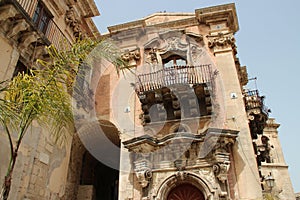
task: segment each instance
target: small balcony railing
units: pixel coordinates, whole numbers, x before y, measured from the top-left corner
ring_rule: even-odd
[[[49,19],[51,20],[48,22],[46,31],[40,32],[42,31],[38,31],[42,40],[48,45],[53,44],[56,48],[60,48],[62,43],[62,42],[66,43],[64,45],[70,46],[71,42],[69,41],[53,19]],[[38,0],[4,0],[0,2],[13,4],[16,8],[16,9],[20,11],[24,17],[28,22],[30,24],[37,30],[39,30],[34,23],[32,19],[36,8],[38,3]]]
[[[164,87],[168,87],[172,85],[181,84],[202,84],[207,83],[212,85],[213,76],[213,72],[210,64],[205,65],[193,66],[175,66],[167,68],[162,69],[154,72],[145,74],[141,74],[137,76],[136,89],[136,94],[142,94],[146,92],[160,89]]]
[[[246,91],[245,94],[245,100],[246,110],[248,111],[256,109],[258,109],[268,116],[270,111],[264,104],[264,96],[260,96],[258,90],[252,90],[250,91]]]

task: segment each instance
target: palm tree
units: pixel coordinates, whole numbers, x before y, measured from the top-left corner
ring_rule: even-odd
[[[89,54],[93,49],[98,48],[97,53],[92,55],[97,57],[106,59],[114,64],[118,73],[125,64],[121,59],[119,52],[112,42],[106,40],[96,41],[87,38],[76,41],[71,48],[66,48],[62,50],[58,50],[53,46],[48,47],[48,53],[51,61],[37,60],[36,65],[27,73],[20,73],[10,81],[0,82],[0,122],[4,129],[8,138],[10,150],[10,159],[1,192],[0,200],[7,200],[10,190],[12,177],[18,153],[22,140],[25,136],[29,127],[33,121],[37,121],[40,125],[49,127],[51,135],[56,143],[63,144],[68,134],[74,133],[70,88],[72,88],[76,77],[78,73],[79,66],[84,67],[82,64],[87,58]],[[16,139],[12,136],[18,135]]]

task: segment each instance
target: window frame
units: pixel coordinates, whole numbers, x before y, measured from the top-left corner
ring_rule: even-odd
[[[38,1],[38,2],[32,17],[32,20],[35,25],[36,28],[40,31],[46,35],[49,29],[50,21],[52,20],[53,16],[44,3],[40,1]]]

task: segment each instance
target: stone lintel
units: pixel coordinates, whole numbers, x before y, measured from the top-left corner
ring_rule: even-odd
[[[234,33],[238,31],[239,29],[238,21],[237,16],[235,5],[234,3],[230,3],[232,4],[228,4],[222,5],[209,7],[201,9],[198,9],[194,12],[196,13],[196,18],[201,22],[206,24],[210,26],[220,23],[226,23],[227,27]]]

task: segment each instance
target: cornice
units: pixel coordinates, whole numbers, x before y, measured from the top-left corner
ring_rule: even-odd
[[[228,4],[210,7],[195,10],[196,17],[199,21],[200,22],[205,24],[210,25],[222,22],[226,22],[227,25],[232,32],[237,32],[239,29],[238,20],[235,5],[234,3],[230,3],[232,4]]]
[[[100,13],[94,1],[95,0],[81,0],[79,1],[78,2],[78,6],[82,9],[84,13],[83,14],[82,13],[83,17],[88,18],[96,16],[99,16],[100,14]]]
[[[279,128],[280,124],[275,121],[275,118],[269,118],[266,123],[266,127],[278,129],[276,128]]]
[[[167,28],[182,27],[194,25],[198,25],[198,22],[194,14],[190,13],[155,13],[151,15],[146,17],[139,20],[134,21],[121,24],[108,27],[108,29],[111,34],[123,31],[126,31],[131,29],[148,27]],[[181,19],[172,20],[165,22],[161,22],[151,23],[148,21],[152,18],[157,17],[167,17],[169,16],[174,16],[178,17]],[[185,17],[184,18],[180,18],[181,17]]]
[[[137,28],[141,28],[146,26],[145,21],[146,20],[142,19],[140,20],[134,21],[121,24],[108,27],[108,29],[111,34],[116,33],[122,31],[124,31]]]

